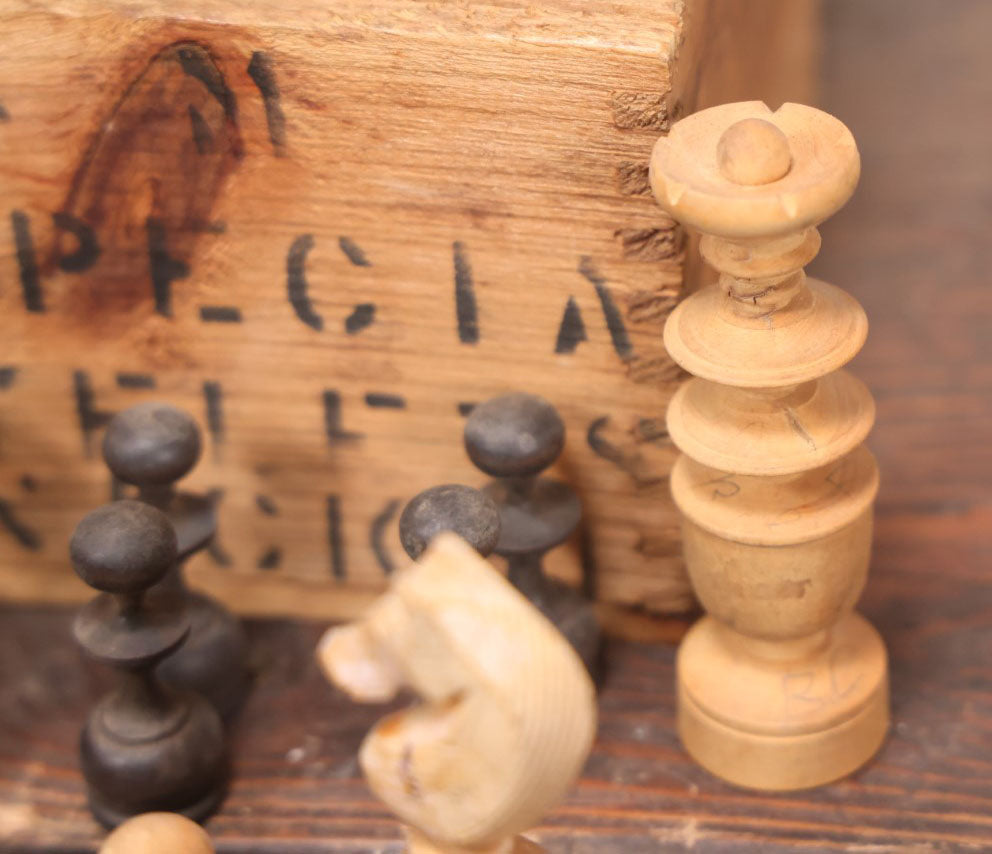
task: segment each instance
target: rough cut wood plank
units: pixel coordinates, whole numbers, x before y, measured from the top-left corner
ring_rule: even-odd
[[[679,374],[661,347],[660,327],[682,290],[682,237],[645,191],[647,154],[673,112],[742,88],[753,54],[785,57],[777,78],[799,98],[807,94],[812,53],[790,47],[812,24],[807,0],[764,0],[756,17],[743,0],[509,3],[386,0],[180,3],[5,0],[0,28],[0,188],[0,331],[5,343],[0,369],[0,596],[19,599],[75,600],[84,593],[65,568],[65,547],[74,521],[110,493],[97,450],[107,414],[143,399],[166,398],[195,412],[207,436],[207,454],[188,486],[222,493],[219,547],[193,567],[199,581],[244,611],[352,614],[402,558],[394,526],[401,504],[421,488],[444,481],[482,482],[460,448],[463,413],[471,403],[514,387],[542,393],[559,405],[569,425],[568,446],[558,472],[582,493],[588,525],[585,560],[577,541],[554,556],[557,571],[576,581],[584,561],[601,600],[677,612],[691,603],[665,478],[674,455],[663,429],[664,406]],[[669,92],[676,72],[704,82],[706,91]],[[763,72],[751,95],[783,89]]]

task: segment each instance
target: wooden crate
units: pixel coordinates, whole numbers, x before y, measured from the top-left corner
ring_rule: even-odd
[[[574,580],[584,565],[601,601],[675,613],[691,603],[666,477],[675,453],[664,432],[664,407],[680,376],[661,345],[661,325],[683,290],[684,238],[652,202],[645,179],[650,148],[677,113],[735,98],[811,99],[816,11],[812,0],[554,0],[532,3],[402,0],[244,0],[50,0],[1,0],[0,30],[0,336],[0,597],[24,600],[75,600],[87,594],[67,566],[67,538],[79,517],[112,493],[98,450],[107,416],[141,399],[164,398],[194,412],[206,433],[205,454],[188,487],[219,492],[221,526],[217,544],[190,567],[194,578],[242,611],[340,616],[353,613],[403,560],[396,533],[398,510],[418,490],[439,482],[482,483],[460,446],[464,416],[472,403],[513,388],[542,393],[561,408],[570,433],[557,473],[580,490],[586,513],[585,536],[552,556],[555,570]]]

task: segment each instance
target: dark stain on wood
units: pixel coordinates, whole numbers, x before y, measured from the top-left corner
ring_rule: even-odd
[[[66,301],[81,328],[103,336],[111,319],[118,318],[116,325],[132,321],[134,311],[147,312],[154,305],[163,313],[162,281],[150,282],[149,252],[154,266],[155,238],[167,249],[175,271],[190,265],[197,242],[212,219],[212,211],[229,175],[236,169],[242,154],[235,96],[206,45],[186,40],[161,49],[138,73],[108,115],[101,116],[96,134],[76,169],[62,211],[89,230],[102,253],[98,262],[67,283]],[[60,233],[42,272],[51,272],[65,257],[73,257],[63,244],[72,237]]]

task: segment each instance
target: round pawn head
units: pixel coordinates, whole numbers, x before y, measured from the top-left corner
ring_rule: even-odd
[[[75,529],[70,544],[71,560],[78,575],[88,585],[104,592],[121,594],[142,592],[161,579],[177,560],[177,540],[175,530],[165,515],[154,507],[138,501],[124,500],[102,506],[88,514]]]
[[[523,477],[535,475],[554,463],[564,447],[565,426],[555,407],[548,401],[536,395],[517,392],[493,398],[475,407],[465,424],[464,441],[468,455],[477,467],[488,474],[498,477]]]
[[[108,467],[119,480],[135,485],[168,485],[181,478],[191,470],[199,458],[201,450],[199,430],[193,418],[186,412],[165,403],[147,402],[131,407],[116,415],[110,422],[103,441],[103,454]]]
[[[404,549],[411,559],[417,560],[436,535],[444,531],[452,531],[465,540],[484,556],[491,554],[496,545],[500,530],[499,512],[493,501],[479,490],[464,485],[448,484],[434,487],[421,492],[406,505],[399,522],[400,537]]]
[[[126,821],[108,836],[99,850],[99,854],[214,854],[215,849],[206,831],[192,820],[176,813],[164,812],[143,813]]]
[[[734,123],[723,133],[718,142],[717,153],[720,170],[724,177],[737,185],[758,186],[778,181],[787,174],[791,166],[792,158],[787,137],[777,126],[762,118],[747,118]]]

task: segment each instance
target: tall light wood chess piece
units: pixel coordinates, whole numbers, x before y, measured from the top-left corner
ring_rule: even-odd
[[[318,647],[318,658],[328,678],[360,702],[388,701],[402,686],[416,691],[424,702],[380,720],[365,739],[358,758],[372,790],[405,822],[411,854],[522,854],[544,850],[518,834],[531,826],[561,798],[580,772],[593,741],[596,717],[594,688],[581,659],[553,625],[469,545],[452,532],[439,533],[417,563],[397,574],[389,591],[379,598],[361,621],[328,631]]]
[[[675,219],[702,232],[700,253],[720,274],[719,283],[691,295],[669,317],[663,339],[673,359],[695,376],[674,396],[668,411],[669,432],[682,453],[671,475],[672,494],[683,515],[684,554],[694,589],[708,613],[687,635],[678,654],[678,726],[685,748],[707,769],[733,783],[758,789],[787,790],[821,785],[855,770],[877,751],[888,725],[887,656],[879,634],[853,608],[865,583],[870,554],[873,502],[879,481],[875,460],[862,443],[874,420],[874,403],[865,385],[841,368],[862,348],[868,324],[859,304],[839,288],[805,276],[803,268],[820,249],[817,225],[845,204],[856,186],[861,163],[853,137],[840,121],[813,108],[789,103],[774,112],[758,101],[711,108],[682,120],[654,147],[650,179],[657,200]]]

